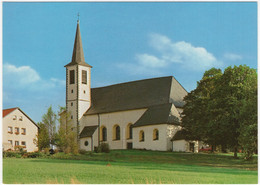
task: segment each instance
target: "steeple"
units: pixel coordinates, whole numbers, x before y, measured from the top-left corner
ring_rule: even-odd
[[[75,65],[81,65],[89,67],[93,67],[91,66],[85,62],[83,48],[82,44],[80,31],[79,20],[77,20],[77,26],[75,38],[73,52],[72,59],[70,63],[66,65],[65,66],[65,67]]]

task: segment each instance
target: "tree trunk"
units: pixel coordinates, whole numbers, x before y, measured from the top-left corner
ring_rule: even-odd
[[[235,146],[234,149],[234,158],[238,159],[236,158],[238,158],[237,153],[237,146]]]

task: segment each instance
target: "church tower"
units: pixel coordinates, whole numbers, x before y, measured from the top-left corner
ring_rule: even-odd
[[[80,31],[79,20],[77,20],[77,25],[75,38],[72,59],[70,63],[64,66],[66,69],[66,109],[69,114],[69,118],[73,124],[73,128],[79,136],[79,122],[83,115],[89,108],[91,104],[91,70],[92,66],[91,66],[85,62],[82,44]]]

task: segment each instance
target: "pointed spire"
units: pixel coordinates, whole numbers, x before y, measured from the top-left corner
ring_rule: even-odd
[[[77,21],[77,26],[75,38],[73,52],[72,59],[70,63],[65,66],[65,67],[68,66],[74,65],[79,64],[77,65],[82,65],[90,67],[93,67],[91,66],[85,62],[83,48],[81,38],[79,22],[79,18]]]

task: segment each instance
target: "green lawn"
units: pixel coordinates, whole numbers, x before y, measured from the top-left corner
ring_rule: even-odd
[[[124,151],[121,150],[117,151],[112,151],[107,154],[91,154],[71,156],[59,154],[55,154],[53,158],[31,159],[3,158],[3,183],[23,183],[27,184],[32,183],[36,184],[39,183],[43,184],[48,183],[52,184],[57,183],[67,183],[98,184],[111,183],[116,184],[120,183],[127,184],[177,184],[182,184],[201,183],[206,184],[210,183],[217,184],[258,184],[257,169],[257,157],[252,161],[245,161],[241,159],[233,159],[231,155],[203,154],[178,153],[166,152],[127,150]],[[61,159],[63,158],[71,158],[69,159]]]

